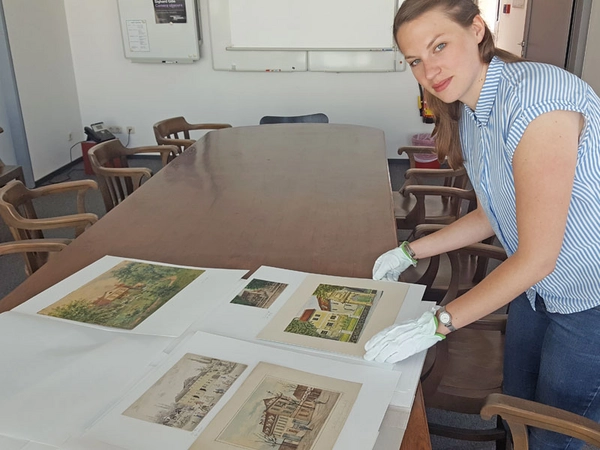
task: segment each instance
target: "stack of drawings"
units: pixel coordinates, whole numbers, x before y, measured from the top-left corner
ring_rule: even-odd
[[[401,425],[385,426],[396,406],[409,412],[422,362],[422,354],[396,367],[362,361],[364,343],[379,330],[407,317],[418,316],[427,305],[421,304],[421,286],[309,274],[268,267],[259,268],[250,279],[242,279],[246,271],[178,266],[106,256],[9,312],[0,314],[0,351],[5,369],[0,374],[0,448],[9,450],[226,449],[384,449],[391,442],[398,449]]]

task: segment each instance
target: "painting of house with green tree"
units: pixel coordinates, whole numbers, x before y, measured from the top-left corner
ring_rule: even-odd
[[[382,292],[377,290],[325,284],[319,284],[308,301],[284,330],[286,332],[343,342],[357,343],[372,311],[377,302],[381,298]]]
[[[130,330],[134,328],[176,295],[193,281],[203,274],[205,270],[184,268],[129,261],[123,261],[108,271],[79,288],[60,300],[38,312],[40,314],[81,322]]]

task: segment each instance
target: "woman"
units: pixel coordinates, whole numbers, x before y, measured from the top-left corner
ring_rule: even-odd
[[[465,166],[478,198],[478,208],[440,231],[383,254],[374,265],[373,278],[396,280],[401,272],[417,260],[475,243],[495,234],[510,257],[477,286],[442,309],[424,314],[420,319],[385,329],[367,342],[365,359],[394,363],[435,344],[453,330],[477,320],[511,302],[506,337],[504,375],[505,393],[541,402],[600,420],[600,100],[588,85],[575,76],[554,66],[524,61],[494,47],[491,34],[472,0],[406,0],[398,11],[394,25],[394,38],[418,82],[425,88],[428,103],[436,117],[436,143],[439,158],[447,157],[452,167]],[[530,448],[579,448],[578,444],[553,433],[533,430]]]

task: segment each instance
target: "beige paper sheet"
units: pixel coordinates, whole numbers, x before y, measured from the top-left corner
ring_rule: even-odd
[[[258,339],[280,342],[325,351],[360,357],[364,354],[364,344],[378,332],[394,323],[408,291],[409,285],[404,283],[394,283],[362,279],[337,277],[311,274],[304,281],[292,296],[257,336]],[[311,297],[315,290],[321,284],[328,284],[356,288],[373,289],[384,292],[371,311],[360,337],[356,343],[344,342],[297,334],[284,331]]]
[[[264,422],[270,419],[263,414],[269,401],[278,396],[293,397],[289,394],[299,385],[323,391],[314,401],[307,394],[300,398],[298,403],[317,405],[310,420],[304,427],[296,425],[302,445],[298,447],[307,450],[325,450],[333,447],[358,396],[362,384],[313,374],[267,363],[260,362],[235,394],[208,425],[189,450],[237,450],[244,448],[255,450],[265,450],[279,447],[271,444],[283,442],[281,420],[285,414],[281,413],[277,416],[280,432],[264,434]],[[298,421],[299,415],[295,414],[295,420],[290,419],[288,426]],[[282,397],[277,403],[285,403],[286,399]],[[285,409],[285,405],[279,408],[275,404],[274,409]],[[274,386],[275,381],[282,383],[278,387]],[[294,435],[291,430],[284,435]],[[282,387],[289,390],[284,393]],[[273,393],[273,386],[277,391]]]

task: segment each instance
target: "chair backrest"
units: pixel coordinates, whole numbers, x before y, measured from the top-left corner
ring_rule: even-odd
[[[230,128],[231,124],[219,123],[209,123],[191,124],[182,116],[162,120],[153,125],[153,129],[156,141],[158,145],[176,145],[179,149],[179,154],[195,142],[190,136],[190,130],[212,130],[217,129]]]
[[[91,166],[98,179],[98,183],[107,212],[123,201],[126,197],[133,193],[143,182],[152,176],[152,171],[147,168],[133,168],[129,167],[127,159],[129,152],[118,139],[100,143],[90,149],[88,153]]]
[[[259,123],[262,125],[265,124],[295,123],[330,123],[327,115],[323,113],[316,113],[314,114],[305,115],[297,116],[265,116],[261,118]]]
[[[589,419],[557,408],[535,402],[501,394],[490,394],[481,410],[481,416],[487,421],[495,415],[504,419],[508,424],[512,433],[514,450],[529,450],[528,433],[528,427],[531,426],[544,429],[579,439],[600,448],[600,424]]]

